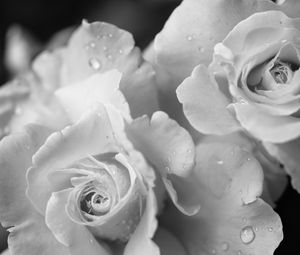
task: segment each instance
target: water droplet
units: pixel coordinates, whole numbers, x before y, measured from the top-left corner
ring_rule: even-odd
[[[254,229],[257,233],[259,229],[260,228],[256,227]]]
[[[93,243],[93,240],[92,239],[88,240],[91,242],[89,243]]]
[[[287,40],[285,39],[281,41],[283,44],[287,42]]]
[[[110,61],[112,59],[112,55],[110,54],[108,54],[107,57]]]
[[[222,244],[222,250],[224,251],[228,251],[229,249],[229,244],[225,242],[223,243]]]
[[[107,47],[105,46],[103,46],[103,51],[107,51]]]
[[[170,172],[170,167],[166,166],[165,169],[169,174]]]
[[[272,226],[271,228],[270,226],[268,229],[269,232],[272,232],[273,230]]]
[[[172,154],[175,155],[176,155],[176,151],[173,151]]]
[[[90,58],[89,61],[89,65],[92,69],[97,70],[99,70],[101,67],[101,62],[96,58]]]
[[[15,108],[15,114],[20,115],[22,112],[21,106],[20,108],[19,106]]]
[[[121,49],[120,48],[118,52],[120,53],[118,54],[123,54],[123,50]]]
[[[245,227],[241,230],[240,237],[241,239],[244,244],[250,244],[255,238],[255,234],[252,227],[251,226],[247,226]]]
[[[218,160],[217,163],[219,165],[223,165],[225,163],[221,160]]]
[[[95,42],[90,42],[89,46],[92,48],[95,48],[96,46]]]
[[[193,150],[189,149],[188,148],[187,153],[192,153],[192,151]]]
[[[113,36],[110,32],[108,35],[109,38],[112,38]]]
[[[189,35],[186,37],[188,41],[192,41],[194,37],[191,35]]]

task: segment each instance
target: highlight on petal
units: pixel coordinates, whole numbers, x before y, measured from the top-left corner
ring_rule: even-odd
[[[193,178],[195,190],[193,195],[198,196],[201,203],[201,208],[198,214],[192,217],[188,217],[181,214],[173,208],[170,208],[165,217],[162,218],[162,224],[170,229],[177,237],[191,255],[206,254],[265,254],[272,255],[274,251],[279,244],[283,237],[282,230],[282,225],[279,217],[272,209],[269,205],[259,198],[262,191],[263,181],[263,174],[260,165],[250,153],[239,146],[228,143],[202,143],[197,146],[197,160]]]
[[[33,167],[29,170],[27,175],[28,185],[27,194],[40,213],[44,214],[47,202],[54,188],[48,181],[48,175],[59,168],[63,168],[79,160],[84,158],[88,155],[96,155],[101,153],[118,152],[120,148],[115,139],[115,137],[105,108],[99,105],[99,106],[85,113],[78,122],[71,126],[67,127],[61,131],[52,134],[33,157]]]
[[[8,243],[10,254],[26,255],[30,254],[35,255],[43,254],[47,255],[56,254],[69,254],[67,248],[59,244],[55,239],[44,223],[44,218],[35,210],[30,202],[25,195],[26,185],[26,173],[27,169],[31,164],[31,160],[32,156],[51,132],[49,129],[41,126],[33,125],[27,127],[25,131],[5,137],[1,142],[0,147],[0,191],[0,220],[2,225],[9,228],[9,233]],[[39,241],[35,241],[38,235]]]
[[[96,73],[103,73],[111,70],[116,69],[123,74],[120,89],[124,94],[130,105],[133,116],[136,117],[146,114],[151,114],[153,111],[158,109],[156,86],[154,79],[154,71],[150,64],[143,60],[140,50],[135,45],[132,35],[126,31],[108,23],[100,22],[87,23],[85,20],[82,25],[76,30],[70,39],[69,43],[63,51],[62,83],[66,85],[77,83]]]
[[[207,134],[213,134],[224,135],[236,131],[240,129],[239,123],[237,122],[233,113],[227,108],[230,102],[222,92],[221,92],[215,79],[204,66],[197,66],[190,77],[184,80],[177,90],[177,96],[179,100],[183,105],[183,110],[187,118],[193,127],[200,132]]]
[[[58,98],[61,103],[64,107],[71,120],[75,122],[79,119],[84,112],[90,108],[96,103],[100,103],[106,105],[113,106],[111,107],[115,110],[109,114],[112,114],[111,118],[115,117],[116,114],[113,112],[119,112],[123,118],[129,121],[131,120],[130,112],[129,107],[123,95],[119,89],[119,85],[121,78],[121,74],[118,70],[114,70],[101,74],[95,74],[90,77],[86,80],[73,85],[62,88],[55,92],[55,94]]]

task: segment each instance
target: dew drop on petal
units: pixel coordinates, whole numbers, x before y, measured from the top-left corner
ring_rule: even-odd
[[[90,42],[90,44],[89,44],[91,48],[95,48],[96,46],[95,42]]]
[[[225,242],[221,244],[223,245],[221,246],[223,251],[228,251],[229,249],[229,244]]]
[[[273,230],[272,226],[271,228],[270,226],[268,229],[269,232],[272,232]]]
[[[112,38],[113,36],[110,32],[108,35],[109,38]]]
[[[120,53],[118,54],[123,54],[123,50],[121,49],[120,48],[118,52]]]
[[[101,63],[98,59],[93,57],[94,58],[90,58],[89,61],[89,66],[93,69],[97,71],[98,70],[101,68]]]
[[[240,237],[243,243],[246,244],[250,244],[255,238],[255,234],[253,228],[251,226],[247,226],[245,227],[241,230]]]
[[[219,165],[223,165],[225,163],[221,160],[218,160],[217,163]]]
[[[192,41],[193,40],[193,36],[191,35],[189,35],[186,37],[188,41]]]

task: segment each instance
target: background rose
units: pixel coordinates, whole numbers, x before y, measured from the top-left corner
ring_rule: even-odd
[[[154,80],[154,72],[150,64],[144,61],[141,56],[140,50],[134,46],[134,41],[131,34],[112,25],[105,23],[97,22],[89,24],[85,21],[72,35],[67,46],[45,51],[40,54],[34,61],[32,65],[32,70],[22,75],[16,80],[5,85],[0,91],[0,99],[2,109],[0,114],[2,136],[23,127],[27,123],[32,122],[46,125],[55,129],[63,127],[66,124],[63,119],[66,119],[63,109],[60,109],[53,94],[58,88],[76,83],[90,76],[95,73],[101,73],[115,68],[123,72],[123,77],[121,83],[121,89],[130,104],[131,110],[133,117],[137,117],[145,114],[150,114],[158,109],[156,86]],[[53,121],[60,116],[60,121]]]
[[[153,191],[155,175],[140,153],[134,149],[124,132],[124,120],[137,142],[139,136],[142,141],[139,145],[148,154],[144,154],[160,175],[167,179],[169,175],[186,176],[194,164],[194,146],[190,136],[164,113],[156,112],[147,126],[149,133],[144,135],[150,140],[143,139],[140,134],[134,135],[134,129],[138,130],[138,123],[132,123],[127,103],[118,88],[121,77],[117,70],[102,74],[95,74],[82,83],[59,90],[56,94],[69,117],[70,125],[58,132],[53,133],[48,127],[33,125],[24,132],[6,137],[1,142],[1,203],[1,221],[5,227],[11,227],[9,243],[12,254],[82,254],[82,252],[110,254],[110,252],[119,253],[140,254],[141,250],[146,254],[159,254],[159,248],[151,241],[157,226],[155,216],[157,212],[156,200]],[[180,248],[180,244],[176,240],[168,231],[162,229],[157,232],[164,237],[157,240],[163,251],[170,246],[164,244],[165,240]],[[174,189],[167,189],[171,197],[180,210],[188,212],[190,207],[181,203],[181,193],[187,196],[183,190],[177,194]],[[111,240],[130,241],[125,245],[109,242],[103,243],[105,239]],[[12,159],[18,154],[18,162]],[[143,123],[147,123],[147,118],[143,117]],[[157,199],[163,199],[161,192]],[[35,240],[38,232],[40,240]],[[24,194],[27,185],[27,196]],[[27,174],[27,184],[24,178]],[[170,181],[168,187],[173,187]],[[164,160],[170,157],[169,162]],[[99,242],[94,238],[100,238]]]

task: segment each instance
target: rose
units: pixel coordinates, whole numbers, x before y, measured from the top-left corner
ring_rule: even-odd
[[[22,132],[5,137],[0,143],[0,163],[1,167],[0,178],[1,185],[0,208],[1,223],[6,227],[10,227],[9,247],[12,254],[81,254],[85,252],[92,254],[109,254],[113,253],[136,254],[159,254],[159,249],[151,240],[154,235],[157,224],[155,216],[157,212],[156,196],[154,192],[155,172],[145,160],[144,155],[159,174],[156,180],[162,179],[173,201],[181,211],[196,213],[195,208],[181,200],[181,195],[187,197],[186,192],[181,190],[177,193],[168,178],[169,175],[186,176],[194,164],[194,145],[188,133],[175,122],[169,119],[167,115],[157,111],[150,120],[145,116],[132,121],[126,100],[118,88],[121,77],[119,72],[111,71],[103,74],[96,74],[78,84],[60,89],[55,94],[67,114],[70,124],[58,132],[54,132],[46,126],[32,125]],[[165,230],[159,228],[157,242],[164,250],[168,248],[163,242],[168,241],[183,249],[173,236]],[[163,198],[161,193],[156,192],[158,201]],[[139,152],[133,147],[132,142],[141,150]],[[17,154],[18,160],[13,160]],[[39,239],[35,240],[38,233]]]
[[[293,17],[298,17],[300,5],[299,1],[291,0],[282,1],[275,3],[269,0],[188,0],[184,0],[173,12],[164,26],[161,32],[156,35],[154,42],[145,53],[145,57],[153,64],[156,72],[156,78],[160,94],[160,104],[163,110],[192,132],[194,136],[198,136],[189,125],[182,113],[181,107],[178,103],[175,90],[184,79],[189,76],[194,67],[199,64],[203,64],[207,65],[211,62],[214,46],[218,42],[222,41],[234,26],[244,19],[255,13],[268,10],[281,10],[289,15]]]
[[[186,115],[193,126],[203,133],[225,134],[239,130],[243,128],[251,136],[257,140],[265,143],[269,152],[283,163],[288,173],[292,175],[292,182],[295,188],[299,190],[299,171],[294,171],[298,168],[297,157],[293,152],[298,151],[299,121],[297,114],[299,107],[297,102],[298,92],[298,77],[297,40],[299,32],[298,19],[291,19],[280,12],[269,12],[256,14],[238,24],[221,43],[215,46],[214,60],[209,68],[210,74],[205,67],[198,66],[194,71],[191,78],[187,79],[177,91],[179,99],[183,104]],[[211,107],[214,107],[214,111],[210,111]],[[263,37],[265,33],[269,37]],[[225,72],[225,76],[219,72]],[[202,112],[202,116],[196,112]],[[209,98],[204,99],[204,95]],[[204,117],[206,122],[202,122]]]
[[[131,110],[133,117],[137,117],[145,114],[151,114],[158,108],[156,88],[154,80],[154,72],[150,64],[144,61],[141,56],[140,51],[137,47],[134,47],[134,41],[131,34],[112,25],[106,23],[96,22],[90,24],[84,22],[72,35],[67,46],[63,47],[60,45],[52,46],[66,33],[69,35],[69,31],[65,32],[63,35],[59,35],[49,47],[54,50],[47,50],[43,52],[33,61],[31,70],[1,88],[0,93],[0,114],[1,136],[17,130],[21,128],[26,124],[32,122],[46,125],[55,129],[62,128],[66,123],[63,121],[67,118],[53,95],[58,88],[70,85],[80,81],[90,76],[95,73],[101,73],[115,68],[124,73],[121,83],[121,89],[130,104]],[[60,116],[60,122],[55,120]]]

